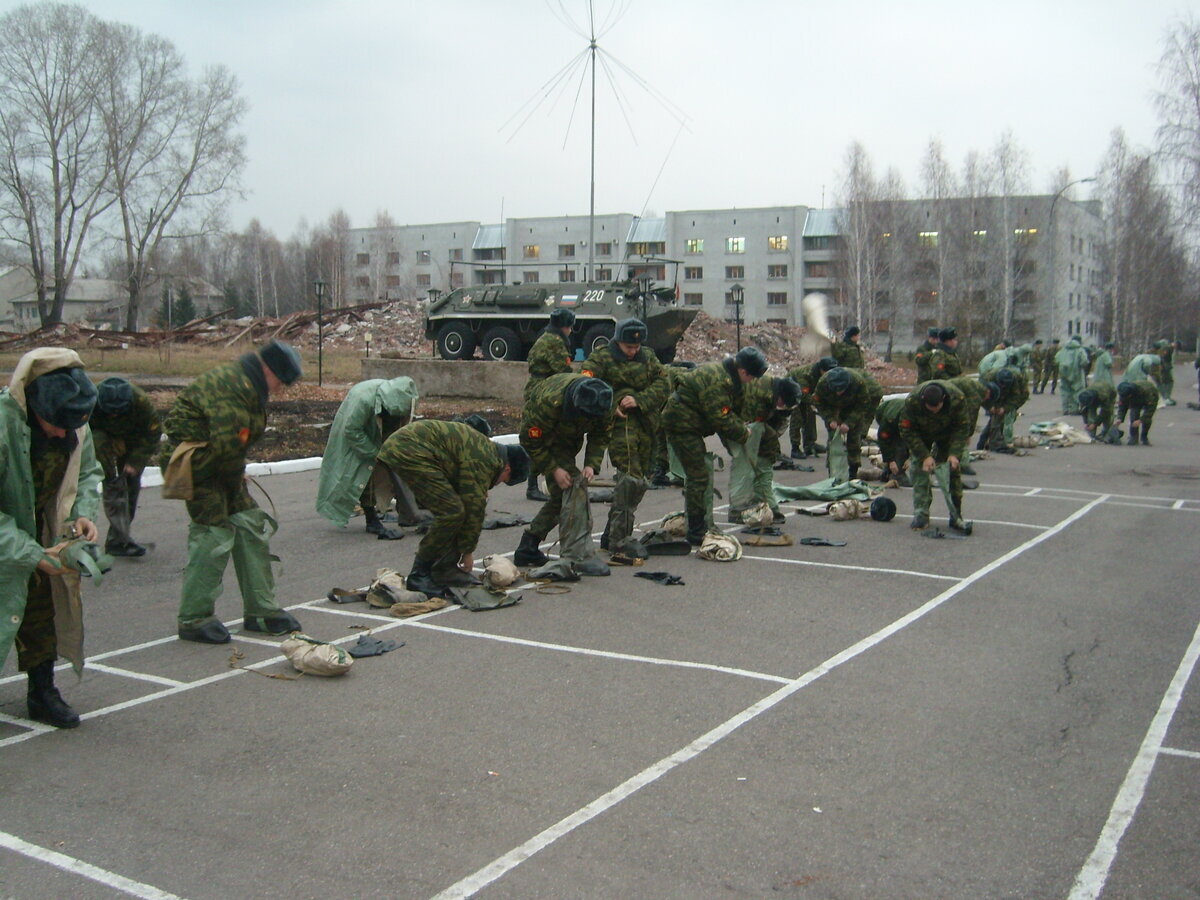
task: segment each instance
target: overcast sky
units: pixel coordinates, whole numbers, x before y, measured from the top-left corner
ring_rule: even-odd
[[[878,171],[895,166],[915,193],[920,159],[931,137],[939,137],[956,169],[970,149],[988,151],[1007,128],[1030,155],[1032,189],[1045,192],[1055,168],[1066,165],[1074,177],[1092,175],[1117,126],[1135,147],[1151,145],[1155,123],[1151,100],[1164,31],[1186,5],[1165,0],[1070,0],[822,2],[811,0],[594,0],[597,28],[618,17],[599,40],[626,108],[622,113],[603,66],[597,81],[596,212],[661,213],[668,210],[834,203],[845,150],[856,139],[865,145]],[[574,0],[83,0],[95,14],[160,34],[177,44],[195,70],[222,63],[236,74],[251,108],[243,126],[248,140],[247,199],[231,208],[230,227],[241,230],[253,216],[283,239],[343,207],[355,226],[370,225],[381,210],[402,224],[588,213],[590,87],[577,68],[568,86],[521,122],[546,85],[586,47],[587,3]],[[673,106],[672,113],[640,87],[639,78]],[[21,4],[0,0],[0,12]]]

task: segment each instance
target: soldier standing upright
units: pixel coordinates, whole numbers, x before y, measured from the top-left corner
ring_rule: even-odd
[[[525,386],[523,400],[527,403],[534,388],[544,379],[553,375],[572,372],[571,336],[576,319],[574,311],[568,308],[558,307],[551,312],[548,323],[530,349],[527,359],[529,378]],[[527,499],[545,503],[550,496],[539,489],[538,482],[539,471],[535,465],[529,471],[526,495]]]
[[[1056,353],[1054,361],[1062,386],[1060,397],[1063,415],[1074,415],[1078,413],[1076,397],[1085,386],[1087,354],[1077,337],[1072,336],[1064,347]]]
[[[814,403],[817,414],[822,417],[830,434],[840,433],[845,440],[850,479],[856,478],[861,464],[861,445],[883,395],[883,389],[865,370],[837,367],[823,375],[817,384],[814,394]]]
[[[685,469],[685,509],[687,521],[687,540],[694,545],[701,544],[711,522],[712,512],[710,502],[712,471],[711,458],[705,448],[705,437],[716,433],[724,443],[744,443],[748,435],[748,428],[741,414],[745,386],[766,372],[767,362],[759,348],[747,347],[719,362],[703,365],[685,374],[666,405],[664,419],[669,441]]]
[[[616,322],[612,342],[593,351],[582,365],[581,374],[599,379],[609,384],[613,393],[613,420],[608,455],[617,471],[612,502],[600,546],[606,550],[620,551],[634,529],[636,511],[648,487],[653,462],[655,437],[659,430],[662,410],[668,395],[669,384],[665,368],[654,352],[642,346],[649,332],[644,322],[634,317]]]
[[[184,640],[217,644],[230,642],[229,630],[215,615],[215,602],[222,592],[223,573],[232,554],[242,598],[245,630],[281,635],[301,628],[297,619],[277,604],[269,538],[279,528],[275,520],[258,506],[248,493],[245,472],[248,451],[261,439],[266,427],[268,398],[302,377],[301,356],[288,344],[273,340],[262,348],[202,374],[178,396],[163,425],[168,437],[160,457],[164,474],[164,496],[185,499],[190,522],[188,533],[188,561],[184,574],[178,618],[178,636]]]
[[[1092,385],[1103,383],[1115,387],[1115,382],[1112,374],[1114,342],[1108,341],[1097,355],[1094,361],[1094,373],[1091,381]]]
[[[936,326],[928,328],[926,339],[918,347],[914,356],[917,374],[917,383],[919,384],[932,379],[931,359],[932,353],[939,340],[940,329]]]
[[[94,521],[102,472],[95,459],[88,423],[96,401],[96,389],[83,371],[81,358],[72,350],[40,347],[23,355],[14,369],[8,388],[0,392],[0,533],[0,667],[15,642],[18,670],[27,673],[27,703],[29,718],[60,728],[76,728],[81,719],[62,697],[54,683],[54,663],[59,654],[72,661],[78,673],[84,664],[80,575],[60,557],[76,537],[93,542],[99,536]]]
[[[136,514],[143,470],[157,451],[161,436],[161,426],[157,412],[145,392],[125,379],[115,376],[103,380],[98,387],[97,405],[90,422],[97,460],[104,470],[103,503],[110,527],[105,542],[105,552],[113,556],[140,557],[146,553],[146,547],[134,541],[131,534],[132,522]]]
[[[865,362],[863,352],[860,345],[861,331],[857,324],[845,329],[842,340],[833,343],[831,349],[831,355],[836,359],[839,366],[857,369],[865,369]]]
[[[958,341],[956,329],[952,327],[945,327],[939,333],[939,342],[933,350],[930,356],[930,370],[932,379],[946,379],[958,377],[962,374],[962,366],[957,351]]]
[[[520,442],[529,454],[533,466],[546,476],[550,496],[523,534],[513,560],[519,566],[542,566],[550,560],[538,547],[554,527],[562,525],[563,495],[580,478],[586,487],[602,464],[611,435],[612,388],[602,380],[575,373],[561,373],[544,379],[532,389],[522,411]],[[580,575],[608,575],[608,567],[593,556],[586,567],[576,567]],[[584,449],[583,469],[575,465],[580,449]]]
[[[385,440],[377,460],[409,483],[419,504],[433,513],[433,520],[418,546],[412,569],[405,581],[406,588],[432,596],[445,596],[447,587],[479,584],[472,572],[474,552],[483,526],[489,489],[500,483],[517,484],[524,483],[529,465],[528,454],[518,444],[500,445],[466,422],[421,420],[402,426]]]
[[[960,518],[950,522],[951,529],[966,534],[961,517],[963,493],[960,461],[965,457],[970,433],[970,421],[963,393],[947,381],[935,380],[921,385],[907,397],[900,422],[900,431],[908,446],[913,463],[912,470],[914,513],[910,528],[921,529],[928,526],[932,494],[931,476],[938,464],[948,462],[950,475],[949,493]]]
[[[1050,394],[1054,394],[1058,386],[1059,378],[1059,371],[1057,359],[1057,355],[1060,349],[1060,342],[1059,338],[1053,338],[1046,352],[1038,393],[1045,393],[1046,384],[1050,383]]]
[[[1159,383],[1160,393],[1165,406],[1175,406],[1177,402],[1173,399],[1174,377],[1174,365],[1175,341],[1163,339],[1156,342],[1155,349],[1161,360],[1161,377]]]
[[[1029,360],[1030,368],[1029,382],[1033,393],[1041,393],[1041,382],[1045,366],[1046,352],[1042,339],[1034,340]]]

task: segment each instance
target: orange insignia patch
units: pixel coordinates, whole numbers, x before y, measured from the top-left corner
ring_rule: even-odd
[[[247,444],[249,439],[250,434],[250,430],[244,426],[243,428],[239,430],[238,435],[239,441],[243,444]]]
[[[727,406],[723,406],[721,409],[721,415],[727,415],[731,412],[731,408]]]
[[[585,369],[581,370],[581,374],[588,377],[595,377],[593,371]]]
[[[542,430],[538,426],[533,426],[528,429],[528,436],[533,439],[540,439],[543,434]]]
[[[903,428],[911,428],[912,423],[906,419],[905,420],[901,420],[900,425]]]

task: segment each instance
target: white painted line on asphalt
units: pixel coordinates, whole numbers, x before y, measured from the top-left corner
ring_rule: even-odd
[[[1079,509],[1050,529],[1035,536],[958,582],[916,609],[837,654],[818,666],[754,704],[677,751],[638,773],[611,790],[435,896],[434,900],[458,900],[472,896],[543,849],[693,758],[768,710],[841,665],[852,660],[926,615],[992,572],[1059,533],[1103,503],[1107,497],[1100,496]]]
[[[440,625],[412,622],[409,626],[469,637],[575,654],[658,665],[705,670],[783,684],[791,683],[792,679],[754,671],[711,664],[629,654],[532,640],[477,632]]]
[[[1182,659],[1120,788],[1095,847],[1075,879],[1069,900],[1093,900],[1101,895],[1121,840],[1139,807],[1156,760],[1162,749],[1162,742],[1174,716],[1187,683],[1200,657],[1200,627],[1198,627]]]
[[[86,878],[128,895],[149,900],[180,900],[178,896],[63,854],[32,844],[5,832],[0,832],[0,846],[26,857],[49,864],[60,869]]]
[[[254,645],[277,648],[280,646],[281,641],[273,641],[261,638],[252,637],[243,633],[231,633],[230,637],[232,641],[242,642]]]
[[[177,687],[186,683],[177,680],[135,671],[123,668],[109,666],[104,664],[90,663],[88,667],[93,670],[123,677],[155,683],[167,687]]]
[[[1160,748],[1161,755],[1177,756],[1192,759],[1200,760],[1200,752],[1184,750],[1173,748]]]
[[[1053,526],[1040,525],[1028,523],[997,520],[971,519],[977,524],[985,524],[1008,527],[1038,530],[1044,530]],[[896,518],[912,518],[912,514],[898,514]]]
[[[47,733],[56,730],[51,726],[7,714],[0,713],[0,723],[9,724],[40,733]]]
[[[1088,491],[1060,487],[1042,488],[1026,485],[1014,485],[998,483],[989,483],[989,488],[1010,488],[1023,491],[1042,490],[1048,491],[1058,494],[1077,494],[1092,497],[1104,496],[1110,498],[1144,500],[1155,500],[1167,502],[1174,502],[1181,498],[1173,497],[1148,496],[1143,494],[1135,495],[1129,495]],[[1184,498],[1183,503],[1200,503],[1200,500],[1193,500]]]
[[[1041,493],[1042,489],[1040,488],[1033,488],[1025,493],[1024,496],[1035,496],[1040,493]]]
[[[894,574],[938,580],[955,581],[960,579],[956,576],[940,575],[917,571],[879,567],[868,567],[803,560],[787,559],[776,557],[766,557],[744,554],[742,558],[768,562],[775,562],[784,564],[819,567],[866,572]]]
[[[1200,507],[1194,508],[1188,507],[1174,506],[1168,507],[1160,504],[1142,503],[1128,501],[1112,500],[1109,505],[1126,507],[1152,509],[1159,510],[1182,511],[1192,513],[1200,512]]]
[[[1176,500],[1174,504],[1172,505],[1172,509],[1178,510],[1183,508],[1185,500],[1179,499],[1181,500]]]

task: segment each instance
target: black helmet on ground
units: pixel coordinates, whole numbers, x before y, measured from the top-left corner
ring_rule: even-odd
[[[895,516],[897,512],[897,508],[895,502],[886,496],[878,496],[872,502],[870,506],[869,513],[871,518],[876,521],[885,522],[891,521]]]

